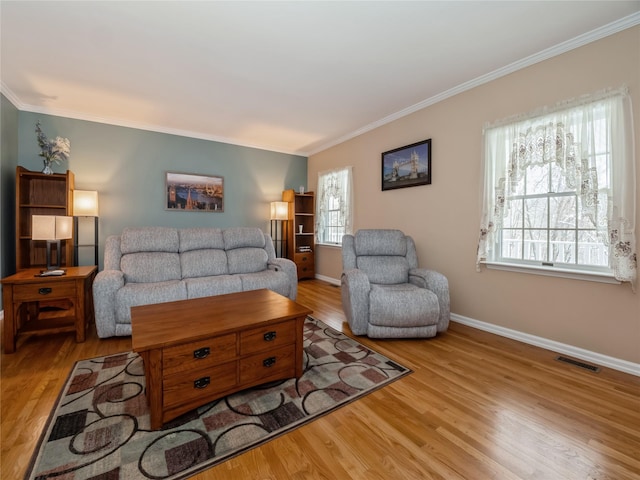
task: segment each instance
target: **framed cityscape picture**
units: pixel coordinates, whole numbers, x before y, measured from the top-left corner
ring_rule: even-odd
[[[382,153],[382,172],[381,176],[382,182],[382,191],[388,190],[430,184],[432,179],[431,170],[431,138],[423,141],[398,148]]]
[[[166,210],[189,211],[212,212],[224,212],[224,179],[220,176],[216,176],[171,172],[166,172]]]

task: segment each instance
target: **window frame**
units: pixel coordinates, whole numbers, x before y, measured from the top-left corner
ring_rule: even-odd
[[[480,233],[476,265],[479,272],[481,264],[488,268],[611,283],[630,282],[634,290],[637,267],[632,219],[635,202],[629,193],[635,191],[635,186],[623,178],[633,179],[634,162],[632,133],[625,117],[631,109],[627,90],[624,88],[581,97],[578,101],[565,101],[550,109],[546,107],[531,113],[512,117],[485,127],[483,134],[485,143],[483,187],[484,193]],[[517,170],[517,182],[535,163],[526,155],[536,153],[540,143],[525,144],[533,149],[520,154],[522,132],[527,131],[526,138],[530,141],[528,127],[533,129],[559,125],[566,120],[567,128],[561,132],[576,136],[574,162],[582,180],[586,179],[589,198],[585,194],[584,184],[579,181],[562,191],[562,183],[554,183],[558,178],[564,183],[574,170],[560,170],[561,174],[552,178],[554,164],[546,158],[546,148],[567,154],[562,148],[572,143],[557,143],[563,136],[545,136],[541,142],[544,160],[538,164],[547,167],[541,176],[550,178],[547,187],[534,193],[514,182],[513,173]],[[559,226],[556,222],[563,214],[561,203],[555,201],[556,211],[548,207],[554,203],[553,198],[573,196],[575,212],[571,221],[572,227]],[[526,232],[541,231],[547,248],[542,247],[546,258],[538,260],[528,259],[525,246],[537,240]],[[547,199],[542,206],[544,221],[528,225],[524,213],[529,214],[525,201],[535,198]],[[563,239],[553,239],[555,232],[573,232],[570,250],[565,250],[573,259],[570,263],[554,261],[554,254],[562,249]],[[503,233],[511,230],[521,232],[511,236],[520,246],[518,257],[505,255]],[[588,264],[583,261],[591,243],[597,246],[596,259]],[[574,113],[587,115],[589,128],[570,117]],[[592,147],[604,131],[605,149]],[[521,208],[520,217],[510,217],[507,208]],[[596,171],[597,184],[589,185],[591,170]],[[592,228],[584,219],[585,207],[590,214]],[[618,219],[612,212],[612,208],[627,213]],[[580,232],[592,232],[593,242]],[[598,122],[606,122],[604,130],[598,130]],[[606,167],[602,170],[602,158],[606,159]],[[617,257],[624,257],[624,265]],[[606,267],[598,258],[606,260]],[[584,147],[587,137],[589,148]],[[560,253],[561,260],[568,258]]]
[[[353,214],[353,168],[350,166],[319,172],[318,175],[318,185],[316,201],[316,244],[324,246],[338,247],[342,247],[342,237],[346,234],[352,234]],[[334,191],[337,187],[339,195],[333,195],[324,191],[327,177],[333,175],[343,175],[346,177],[341,181],[335,179],[340,185],[334,186]],[[341,210],[344,218],[338,219],[338,223],[342,220],[342,224],[334,225],[327,225],[327,216],[338,212],[339,217]],[[336,242],[327,240],[327,229],[337,229],[343,232],[331,233],[332,237],[337,238]],[[340,196],[339,201],[344,202],[344,206],[329,205],[335,199]]]

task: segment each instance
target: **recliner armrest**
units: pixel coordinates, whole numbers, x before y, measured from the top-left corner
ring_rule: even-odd
[[[298,286],[297,269],[296,264],[292,260],[285,258],[273,258],[269,260],[267,265],[268,269],[277,271],[280,270],[286,273],[290,283],[290,291],[289,298],[294,301],[296,300],[297,296],[297,284]]]
[[[414,268],[409,270],[409,283],[413,284],[422,288],[425,288],[435,293],[438,298],[440,309],[437,332],[445,331],[448,327],[450,318],[450,300],[448,280],[444,275],[436,271],[423,268]]]
[[[93,294],[94,314],[97,333],[100,338],[106,338],[116,335],[116,294],[125,284],[123,271],[115,270],[103,270],[98,273],[95,278],[93,284]]]
[[[369,309],[369,294],[371,286],[367,275],[363,272],[357,269],[350,269],[343,272],[341,278],[341,291],[343,307],[350,327],[352,331],[355,335],[365,335],[368,329]]]

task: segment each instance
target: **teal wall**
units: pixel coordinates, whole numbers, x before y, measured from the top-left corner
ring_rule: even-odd
[[[281,199],[282,190],[307,184],[307,157],[280,153],[217,142],[47,115],[20,111],[18,115],[18,164],[30,170],[40,171],[43,167],[35,132],[36,121],[41,122],[43,132],[50,138],[60,136],[68,138],[71,144],[71,155],[69,161],[52,167],[59,174],[71,169],[75,176],[75,188],[81,190],[97,190],[99,194],[100,259],[102,266],[103,247],[106,236],[119,233],[128,226],[220,227],[243,226],[258,227],[269,234],[269,203]],[[213,213],[166,210],[165,175],[167,171],[220,176],[224,177],[224,212]],[[14,231],[14,226],[2,220],[3,239],[7,229]],[[12,164],[12,179],[15,183],[15,164]]]
[[[0,95],[0,228],[0,276],[4,277],[14,272],[15,264],[15,180],[15,173],[18,162],[18,126],[19,112],[4,95]]]

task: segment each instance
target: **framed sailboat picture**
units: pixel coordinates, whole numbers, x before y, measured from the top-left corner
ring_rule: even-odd
[[[210,212],[224,212],[224,179],[220,176],[203,175],[195,174],[171,172],[166,172],[166,210]]]
[[[382,153],[382,191],[388,190],[430,184],[432,179],[431,170],[431,139],[422,141],[398,148]]]

